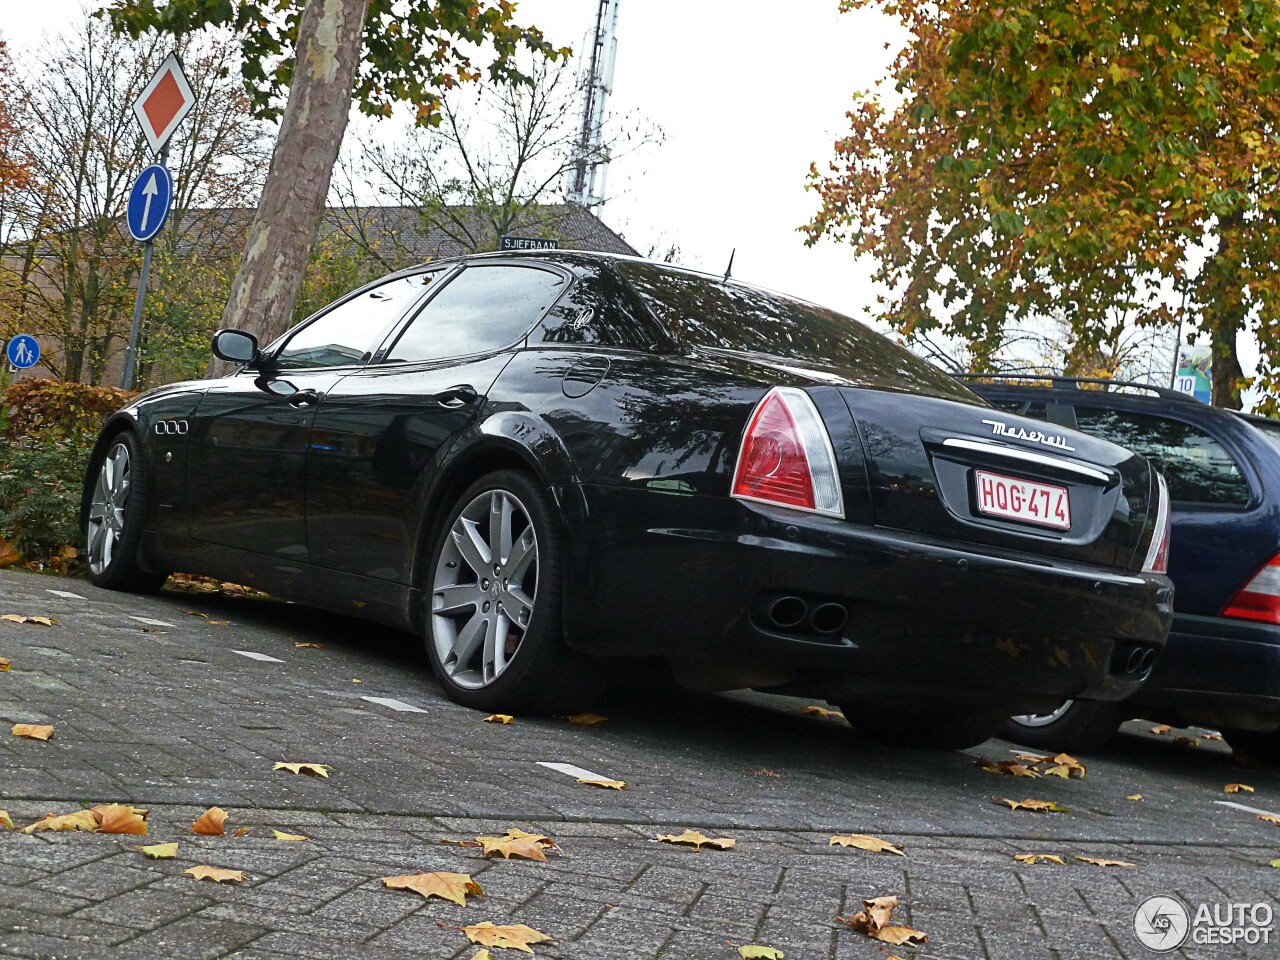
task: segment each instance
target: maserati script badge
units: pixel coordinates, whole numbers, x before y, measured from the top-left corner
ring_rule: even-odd
[[[1019,427],[1012,427],[1001,421],[982,419],[983,423],[991,426],[993,434],[997,436],[1018,439],[1037,443],[1066,451],[1075,451],[1074,447],[1068,445],[1065,437],[1057,436],[1051,436],[1039,431],[1028,431]]]

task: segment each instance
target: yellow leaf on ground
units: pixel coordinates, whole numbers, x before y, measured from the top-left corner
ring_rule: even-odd
[[[1201,738],[1205,740],[1215,741],[1219,741],[1223,740],[1223,736],[1219,733],[1214,732],[1202,733]]]
[[[781,950],[771,947],[759,945],[743,945],[738,947],[739,956],[745,960],[781,960],[786,955]]]
[[[1011,775],[1017,777],[1037,778],[1041,775],[1033,767],[1015,760],[990,761],[982,758],[977,763],[983,771],[998,774]]]
[[[296,648],[326,649],[326,645],[321,643],[311,642],[294,642],[295,649]]]
[[[923,944],[928,942],[927,935],[909,927],[888,925],[888,921],[892,912],[899,903],[896,896],[887,896],[863,901],[863,910],[848,918],[836,918],[842,922],[874,939],[895,945],[907,944]]]
[[[506,832],[506,837],[514,839],[531,841],[542,845],[546,847],[554,847],[558,844],[551,838],[543,835],[527,832],[519,828],[509,828]]]
[[[483,836],[476,838],[483,848],[483,855],[487,857],[493,854],[501,854],[505,860],[513,857],[529,859],[543,862],[547,860],[541,844],[528,839],[509,837],[491,837]]]
[[[285,770],[295,774],[307,774],[327,778],[329,775],[328,771],[332,768],[324,764],[314,763],[294,763],[278,762],[273,765],[273,770]]]
[[[708,846],[722,850],[727,850],[736,846],[736,840],[728,838],[709,838],[697,831],[686,829],[683,833],[676,835],[657,835],[659,841],[677,844],[693,845],[699,852],[703,846]]]
[[[620,790],[627,789],[628,785],[625,781],[606,779],[580,778],[576,781],[580,784],[593,786],[606,789],[611,789]]]
[[[1150,733],[1157,735],[1167,735],[1173,728],[1169,725],[1162,724],[1150,728]]]
[[[991,799],[998,804],[1008,805],[1011,810],[1027,810],[1033,812],[1069,812],[1066,808],[1059,806],[1055,802],[1032,799],[1025,799],[1021,801],[1015,801],[1004,798],[993,797]]]
[[[1075,860],[1096,866],[1105,867],[1113,866],[1120,867],[1136,867],[1135,863],[1117,860],[1076,856]]]
[[[473,926],[466,926],[461,929],[471,942],[482,946],[515,949],[532,954],[529,944],[553,941],[552,938],[523,924],[508,926],[496,926],[490,922],[485,921]]]
[[[96,832],[98,828],[98,821],[90,810],[81,810],[73,813],[61,815],[46,814],[44,818],[24,828],[22,832],[29,834],[38,831],[60,831],[81,830],[87,832]]]
[[[482,949],[475,954],[470,960],[493,960],[492,956],[487,949]]]
[[[182,614],[203,618],[208,619],[209,615],[208,614],[193,610],[185,610],[181,612],[184,613]]]
[[[608,717],[593,713],[581,713],[579,714],[571,715],[567,717],[569,724],[592,727],[599,726],[607,722]]]
[[[802,708],[801,712],[805,714],[813,715],[829,719],[842,720],[846,718],[841,710],[834,710],[815,705],[809,705]]]
[[[46,741],[54,735],[54,727],[50,725],[40,725],[20,723],[13,726],[11,732],[15,736]]]
[[[9,672],[11,669],[11,665],[8,658],[0,657],[0,672]]]
[[[1126,796],[1126,799],[1132,801],[1142,801],[1144,798],[1142,794],[1134,794]]]
[[[866,851],[876,853],[885,852],[905,856],[904,851],[894,844],[872,836],[855,834],[851,835],[837,835],[830,838],[829,845],[839,845],[845,847],[854,847]]]
[[[192,824],[192,830],[194,834],[206,836],[219,836],[224,835],[224,824],[228,816],[225,810],[218,807],[211,807]]]
[[[351,682],[356,683],[362,683],[365,682],[361,679],[356,678],[352,678]]]
[[[283,841],[306,841],[310,839],[307,836],[287,833],[273,829],[273,834],[275,839]]]
[[[1237,783],[1232,783],[1224,786],[1224,792],[1230,794],[1242,792],[1252,793],[1256,792],[1254,787],[1245,784]]]
[[[147,834],[147,826],[145,820],[146,811],[140,811],[128,805],[113,804],[94,808],[90,811],[99,823],[98,832],[114,834],[143,835]]]
[[[250,829],[248,826],[237,828],[232,834],[233,839],[249,835]]]
[[[1175,744],[1186,747],[1198,747],[1200,744],[1200,738],[1191,738],[1183,736],[1179,736],[1174,739]]]
[[[4,810],[0,810],[0,827],[11,830],[16,829],[8,812]]]
[[[1280,825],[1280,817],[1270,814],[1263,814],[1258,816],[1258,819],[1264,821],[1279,825]]]
[[[483,892],[481,887],[470,875],[450,872],[419,872],[414,874],[382,878],[386,888],[410,890],[428,898],[433,896],[448,900],[464,907],[467,895],[480,896]]]
[[[0,620],[8,621],[19,624],[36,624],[46,626],[54,626],[58,625],[58,621],[54,618],[50,617],[17,615],[13,614],[0,615]]]
[[[138,849],[147,857],[153,859],[166,859],[176,857],[179,844],[176,842],[165,843],[139,847]]]
[[[1043,854],[1018,854],[1013,857],[1015,861],[1027,864],[1035,864],[1039,862],[1045,862],[1060,865],[1065,865],[1064,861],[1060,856]]]
[[[762,768],[751,771],[752,775],[770,778],[778,778],[782,775],[768,768]]]
[[[249,879],[243,871],[223,868],[217,868],[205,865],[199,865],[188,869],[183,872],[198,880],[206,879],[219,883],[240,883]]]
[[[499,724],[504,725],[511,725],[514,721],[514,716],[503,714],[493,714],[483,718],[482,722]]]

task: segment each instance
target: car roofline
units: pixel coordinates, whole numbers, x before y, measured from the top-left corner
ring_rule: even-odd
[[[1100,378],[1079,377],[1043,374],[971,373],[952,373],[953,378],[963,381],[989,382],[995,385],[1001,385],[1001,381],[1035,381],[1035,385],[1016,382],[1007,384],[1013,386],[1033,387],[1046,382],[1050,385],[1040,389],[1071,389],[1079,391],[1082,384],[1096,384],[1111,387],[1122,387],[1147,391],[1156,395],[1162,399],[1198,404],[1195,398],[1170,388],[1148,383]]]

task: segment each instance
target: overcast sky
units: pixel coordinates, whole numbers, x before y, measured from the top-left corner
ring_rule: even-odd
[[[816,198],[803,189],[810,161],[825,163],[845,125],[844,117],[852,92],[885,75],[890,57],[883,44],[899,45],[903,36],[893,22],[867,11],[838,14],[838,0],[794,0],[784,6],[728,0],[619,0],[618,47],[610,112],[638,111],[665,129],[665,143],[614,162],[608,176],[609,198],[599,215],[641,250],[678,244],[684,264],[720,272],[736,246],[733,274],[737,278],[801,296],[862,318],[874,298],[870,263],[855,261],[846,248],[827,243],[806,249],[797,228],[813,215]],[[517,20],[541,27],[554,43],[581,50],[594,24],[598,0],[520,0]],[[81,0],[7,1],[0,32],[18,51],[74,19]],[[1240,339],[1247,374],[1257,351],[1250,336]]]

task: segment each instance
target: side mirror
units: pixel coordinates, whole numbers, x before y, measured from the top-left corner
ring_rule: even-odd
[[[256,336],[239,331],[224,329],[216,332],[212,339],[212,352],[218,358],[231,363],[252,365],[261,359]]]

